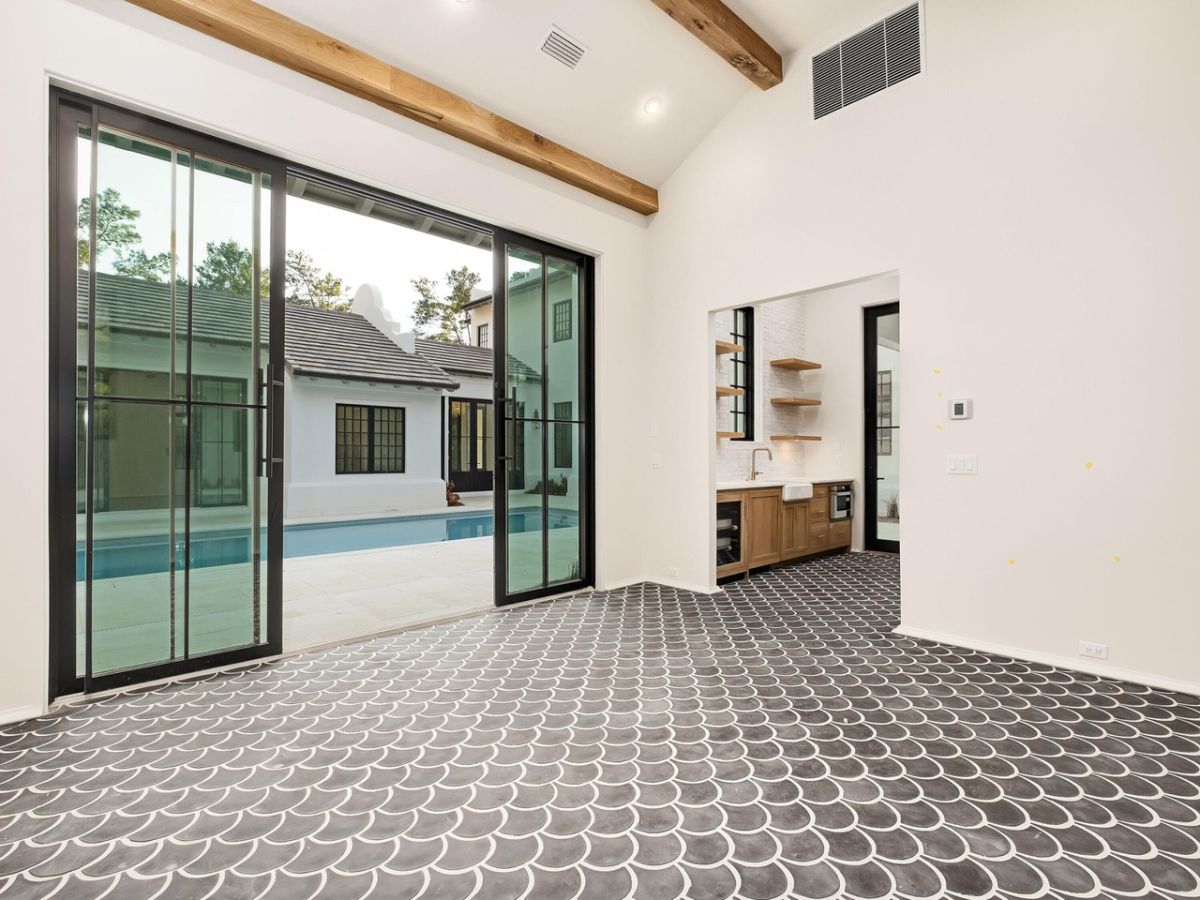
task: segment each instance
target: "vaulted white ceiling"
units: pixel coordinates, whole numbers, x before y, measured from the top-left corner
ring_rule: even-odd
[[[659,186],[724,116],[754,86],[648,0],[358,0],[341,4],[322,0],[262,0],[268,6],[450,90],[592,158],[651,185]],[[806,33],[828,30],[830,22],[853,15],[854,8],[873,5],[872,0],[729,0],[729,4],[785,55],[803,45]],[[552,24],[589,48],[582,61],[572,70],[539,51]],[[659,114],[649,116],[643,108],[651,96],[663,100]]]

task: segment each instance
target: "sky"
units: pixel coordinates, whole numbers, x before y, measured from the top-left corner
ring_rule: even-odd
[[[287,197],[287,248],[308,252],[317,266],[343,279],[352,294],[364,282],[379,286],[386,306],[408,331],[412,326],[412,310],[417,297],[410,281],[424,276],[438,281],[444,290],[447,271],[465,265],[481,276],[480,287],[489,288],[492,280],[492,252],[301,198]],[[172,164],[166,160],[100,143],[98,158],[98,189],[115,188],[124,202],[141,213],[135,224],[141,238],[141,246],[149,256],[171,249]],[[194,243],[198,263],[208,242],[233,239],[248,247],[252,244],[253,217],[252,188],[248,184],[197,169],[195,190]],[[179,164],[175,187],[176,214],[180,221],[180,241],[186,232],[187,167]],[[85,196],[90,184],[90,142],[80,138],[78,187]],[[100,271],[111,270],[112,254],[103,254],[97,261]],[[263,223],[270,220],[263,210]]]

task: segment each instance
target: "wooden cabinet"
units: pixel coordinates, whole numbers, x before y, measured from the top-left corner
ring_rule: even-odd
[[[782,503],[781,552],[781,559],[790,559],[804,555],[807,551],[809,527],[809,504],[805,501]]]
[[[814,486],[813,499],[783,503],[781,488],[753,488],[737,491],[725,491],[717,493],[718,513],[718,563],[716,573],[719,578],[743,574],[753,569],[791,561],[830,550],[848,549],[851,543],[852,526],[850,519],[830,520],[830,484],[819,484]]]
[[[778,488],[747,492],[744,507],[748,533],[746,537],[748,566],[754,568],[775,563],[780,560],[780,534],[781,494]]]
[[[829,524],[829,539],[828,544],[830,548],[848,547],[851,543],[852,533],[851,519],[843,519]]]
[[[827,549],[829,545],[829,527],[828,523],[811,523],[810,519],[809,534],[809,552],[818,552]]]

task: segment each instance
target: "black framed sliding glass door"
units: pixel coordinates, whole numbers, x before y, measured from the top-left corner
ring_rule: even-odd
[[[521,236],[498,232],[496,241],[495,328],[497,430],[504,443],[496,457],[496,599],[503,604],[566,591],[592,583],[594,567],[591,528],[594,493],[593,481],[591,304],[594,261],[589,257]]]
[[[865,464],[864,479],[864,546],[869,550],[900,552],[900,438],[898,396],[900,368],[900,307],[898,302],[864,309]]]
[[[274,159],[138,116],[55,91],[52,185],[52,573],[52,695],[92,691],[275,653],[281,647],[282,451],[283,282],[269,275],[283,270],[283,167]]]

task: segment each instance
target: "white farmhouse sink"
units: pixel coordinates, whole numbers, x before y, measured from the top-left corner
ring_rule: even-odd
[[[813,495],[813,484],[806,481],[804,482],[791,482],[785,483],[782,487],[782,501],[787,502],[811,499]]]

